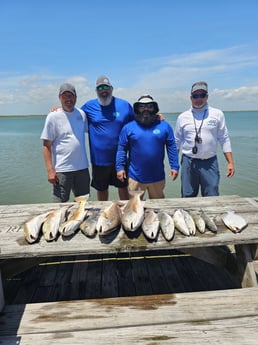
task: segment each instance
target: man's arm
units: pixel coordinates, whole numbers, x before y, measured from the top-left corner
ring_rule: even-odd
[[[48,180],[51,184],[55,184],[54,185],[58,183],[58,181],[55,170],[53,166],[52,159],[52,141],[48,140],[43,140],[43,156],[45,161],[46,171],[47,169]]]

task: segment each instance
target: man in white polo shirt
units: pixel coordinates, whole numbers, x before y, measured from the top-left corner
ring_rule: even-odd
[[[192,105],[190,109],[180,114],[178,117],[175,128],[175,137],[178,150],[182,150],[181,169],[181,191],[182,197],[194,197],[198,195],[200,187],[201,196],[215,196],[219,195],[219,187],[220,175],[217,157],[217,146],[220,145],[228,164],[226,173],[227,177],[233,177],[235,171],[230,139],[223,112],[220,110],[209,106],[207,102],[208,98],[208,86],[206,82],[201,81],[193,84],[191,90],[191,94],[190,98]]]

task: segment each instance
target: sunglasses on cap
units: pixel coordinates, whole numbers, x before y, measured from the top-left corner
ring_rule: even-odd
[[[193,97],[191,98],[198,99],[199,98],[204,99],[207,95],[207,93],[202,93],[198,94],[194,94],[190,95]]]
[[[99,85],[97,88],[98,91],[107,90],[111,89],[110,88],[110,86],[108,85]]]

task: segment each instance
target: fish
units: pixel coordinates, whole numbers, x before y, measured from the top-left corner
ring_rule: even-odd
[[[230,229],[232,232],[237,233],[241,232],[248,224],[246,220],[241,216],[235,213],[235,211],[227,211],[227,213],[221,216],[221,218],[226,227]]]
[[[100,209],[89,209],[87,215],[86,219],[80,224],[80,229],[86,236],[90,237],[94,237],[94,236],[97,232],[96,226],[100,213]]]
[[[204,233],[206,229],[206,225],[204,220],[201,215],[199,211],[195,210],[190,210],[189,212],[193,219],[195,223],[197,229],[200,233]]]
[[[51,211],[48,215],[42,226],[42,230],[44,238],[46,241],[50,241],[54,240],[57,236],[59,229],[60,225],[65,221],[67,211],[70,206],[64,206],[56,210]]]
[[[188,212],[184,209],[182,209],[182,212],[184,216],[185,222],[187,226],[190,233],[190,235],[195,235],[196,233],[196,226],[194,221],[192,217],[189,212]]]
[[[121,224],[121,210],[118,202],[114,201],[112,201],[110,205],[102,211],[97,221],[96,228],[96,229],[100,236],[103,236],[108,234],[118,228]]]
[[[205,222],[206,226],[211,232],[216,233],[217,233],[217,226],[212,218],[207,215],[202,209],[201,212],[201,216]]]
[[[190,232],[186,223],[185,220],[184,213],[183,215],[182,209],[178,209],[174,212],[173,216],[174,224],[177,230],[178,230],[183,234],[187,236],[190,236]]]
[[[174,221],[171,215],[164,211],[159,211],[158,213],[159,225],[162,233],[164,237],[167,241],[171,241],[173,239],[175,231],[175,228]]]
[[[123,226],[124,230],[132,232],[138,229],[141,225],[144,219],[144,203],[141,199],[141,197],[144,193],[144,191],[131,191],[129,192],[130,198],[122,209],[121,221]]]
[[[45,212],[45,213],[38,215],[32,218],[25,223],[23,227],[24,232],[26,241],[31,244],[32,243],[36,242],[38,240],[42,225],[46,219],[49,213],[50,212]]]
[[[79,227],[85,218],[87,214],[87,209],[85,209],[85,206],[88,200],[89,196],[89,194],[85,195],[87,196],[76,197],[75,200],[79,205],[75,212],[68,216],[68,220],[61,224],[59,228],[59,232],[64,236],[69,236],[73,234]]]
[[[146,237],[152,240],[156,238],[158,233],[159,227],[159,219],[157,213],[152,210],[147,208],[144,212],[144,219],[142,223],[142,230]]]

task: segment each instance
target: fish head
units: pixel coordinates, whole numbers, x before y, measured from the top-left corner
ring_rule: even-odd
[[[64,236],[68,236],[72,234],[79,228],[80,224],[80,222],[76,220],[68,220],[68,221],[62,224],[61,225],[59,228],[59,232]]]

